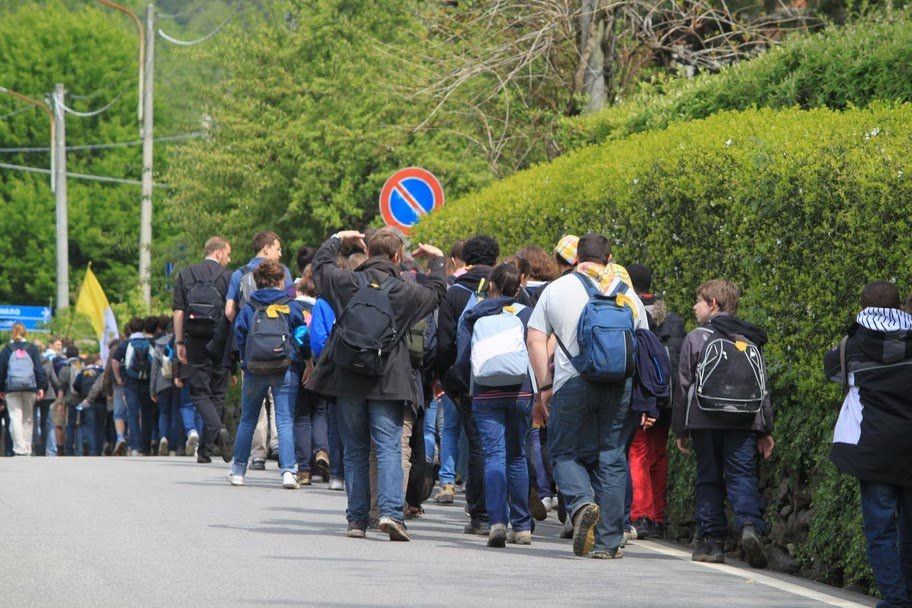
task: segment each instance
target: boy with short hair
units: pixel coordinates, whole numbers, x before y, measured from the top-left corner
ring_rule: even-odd
[[[695,515],[700,543],[691,557],[694,561],[724,563],[724,542],[729,530],[723,502],[727,493],[740,533],[741,545],[750,566],[761,568],[767,565],[761,537],[768,529],[763,517],[765,505],[758,487],[756,464],[757,452],[769,459],[775,444],[772,437],[773,415],[769,393],[765,389],[765,369],[760,360],[759,379],[763,394],[756,412],[715,411],[698,403],[696,382],[703,355],[704,346],[719,339],[728,340],[743,352],[753,352],[768,341],[765,330],[736,317],[740,296],[738,288],[727,280],[712,280],[701,284],[696,291],[697,300],[693,308],[700,326],[687,334],[681,348],[674,399],[672,423],[678,449],[688,455],[687,441],[693,441],[697,468]],[[742,387],[731,387],[730,399]],[[725,371],[717,368],[713,373]]]
[[[912,606],[912,477],[908,471],[912,457],[912,316],[901,310],[898,290],[894,284],[876,280],[865,287],[861,297],[861,309],[842,344],[826,353],[823,365],[828,379],[847,385],[848,389],[835,428],[830,459],[840,471],[858,478],[868,558],[882,597],[879,608],[907,608]]]

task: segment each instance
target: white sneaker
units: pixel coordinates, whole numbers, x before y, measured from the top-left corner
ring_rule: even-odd
[[[556,508],[557,502],[555,498],[549,497],[545,497],[540,499],[547,512],[549,512]]]
[[[337,478],[331,478],[329,482],[329,490],[340,491],[345,491],[344,480]]]
[[[228,478],[230,485],[235,486],[244,486],[244,476],[237,474],[229,473]]]
[[[192,430],[188,433],[184,452],[186,456],[190,456],[195,457],[197,454],[197,450],[199,442],[199,435],[196,430]]]
[[[282,480],[282,484],[283,488],[288,489],[298,489],[300,486],[295,474],[289,471],[283,472]]]

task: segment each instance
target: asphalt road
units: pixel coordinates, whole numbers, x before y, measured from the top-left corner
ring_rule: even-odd
[[[532,546],[488,549],[484,538],[461,533],[466,518],[459,503],[453,506],[426,505],[427,515],[408,523],[413,542],[396,544],[372,530],[364,540],[345,538],[345,495],[320,484],[297,490],[283,490],[273,461],[266,472],[249,472],[244,487],[229,487],[225,463],[200,465],[188,458],[0,458],[0,607],[94,606],[308,606],[456,606],[470,608],[516,606],[722,607],[804,608],[833,606],[851,608],[876,605],[871,598],[734,563],[718,566],[692,563],[685,548],[652,541],[630,542],[622,560],[597,560],[573,557],[569,542],[558,538],[559,524],[555,516],[538,525]]]

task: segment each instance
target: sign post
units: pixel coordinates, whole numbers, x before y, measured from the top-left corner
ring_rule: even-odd
[[[0,331],[9,331],[14,323],[19,322],[23,324],[28,331],[49,332],[49,325],[52,315],[52,311],[50,307],[35,306],[26,306],[7,304],[0,304]]]
[[[421,217],[444,206],[444,192],[439,180],[429,171],[415,166],[396,171],[386,182],[381,190],[380,201],[380,212],[385,224],[399,229],[406,235],[410,234],[412,228],[420,221]]]

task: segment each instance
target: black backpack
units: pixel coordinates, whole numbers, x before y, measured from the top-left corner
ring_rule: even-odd
[[[221,321],[225,304],[224,296],[216,287],[215,280],[218,275],[212,275],[203,280],[199,280],[191,269],[190,274],[195,282],[187,294],[186,326],[188,334],[194,337],[211,338],[214,334],[216,326]]]
[[[271,318],[266,314],[270,306],[288,305],[290,298],[283,298],[271,304],[263,304],[250,300],[249,305],[253,307],[254,313],[248,329],[247,340],[245,346],[244,360],[248,372],[255,374],[273,374],[284,373],[292,363],[292,355],[293,343],[289,321],[288,314],[278,311],[276,316]]]
[[[333,332],[333,359],[335,364],[353,372],[370,377],[378,377],[383,375],[387,359],[398,338],[394,317],[389,296],[390,291],[397,282],[396,278],[390,277],[381,284],[371,282],[365,274],[359,272],[354,274],[358,289],[341,312]]]
[[[727,335],[715,328],[711,327],[712,333],[705,342],[700,352],[693,389],[697,406],[702,410],[710,412],[722,412],[736,414],[756,414],[762,407],[768,392],[766,366],[759,347],[748,340]]]
[[[97,378],[103,371],[100,367],[92,365],[83,368],[75,377],[73,381],[72,386],[75,392],[82,397],[86,397],[91,390]]]

